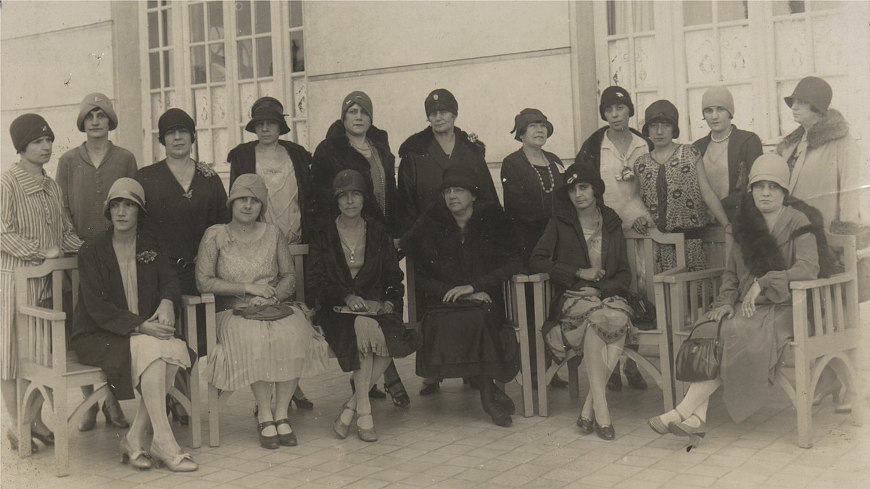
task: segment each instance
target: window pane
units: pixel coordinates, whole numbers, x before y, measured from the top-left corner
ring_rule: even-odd
[[[273,75],[272,64],[272,41],[271,36],[267,37],[262,37],[257,39],[257,77],[269,77]]]
[[[242,36],[251,35],[251,9],[250,2],[246,1],[237,1],[235,4],[236,11],[237,35]]]
[[[223,40],[223,25],[224,27],[222,6],[220,2],[216,1],[212,1],[208,3],[208,25],[210,29],[215,28],[219,29],[220,34],[219,38]],[[212,40],[216,39],[210,35],[209,39]]]
[[[748,19],[748,5],[746,1],[732,1],[721,1],[717,3],[718,7],[718,22],[722,22],[738,20]]]
[[[226,78],[226,70],[224,50],[224,46],[223,41],[219,43],[213,43],[209,44],[210,66],[210,70],[211,82],[223,82]]]
[[[160,72],[159,57],[159,53],[153,52],[149,54],[149,61],[150,83],[150,89],[156,89],[160,88]]]
[[[191,42],[201,42],[205,40],[203,10],[203,4],[192,4],[189,9],[190,39]]]
[[[684,26],[689,26],[712,23],[712,3],[705,1],[696,1],[687,1],[683,3]]]
[[[642,32],[654,29],[654,21],[653,2],[649,0],[642,0],[630,2],[619,0],[620,1],[609,0],[607,3],[608,35],[625,34],[632,32]]]
[[[773,2],[773,15],[787,15],[801,13],[805,12],[805,1],[797,0],[792,1],[788,0],[779,0]]]
[[[171,75],[172,71],[171,56],[171,51],[163,51],[163,63],[164,87],[172,87],[172,80]]]
[[[191,84],[201,84],[206,83],[206,71],[205,46],[195,46],[191,48]]]
[[[270,2],[268,1],[259,0],[255,2],[256,23],[255,27],[256,29],[256,33],[265,33],[271,31],[271,27]]]
[[[156,0],[148,0],[147,4],[147,8],[150,9],[156,8],[157,4]]]
[[[172,38],[171,35],[171,12],[168,10],[164,10],[161,12],[162,16],[162,23],[161,27],[162,31],[162,42],[161,46],[170,46]]]
[[[241,79],[248,79],[253,78],[253,54],[252,43],[250,39],[237,41],[237,47],[238,51],[237,55],[238,61],[238,77]]]
[[[633,29],[634,33],[653,30],[655,28],[654,24],[653,1],[635,1],[632,5]]]
[[[291,32],[291,54],[292,72],[301,72],[305,70],[304,53],[303,36],[301,31]]]
[[[159,30],[157,12],[149,12],[147,18],[148,16],[148,40],[149,48],[154,48],[158,47],[158,28]]]
[[[302,0],[289,0],[290,14],[290,27],[301,27],[303,24]]]

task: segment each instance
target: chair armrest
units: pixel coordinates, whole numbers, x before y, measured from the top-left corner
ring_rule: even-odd
[[[671,270],[654,275],[654,282],[659,283],[683,283],[705,279],[719,277],[723,272],[725,268],[712,268],[712,269],[690,272],[679,271],[675,273]]]
[[[206,293],[198,296],[194,295],[182,295],[182,306],[185,307],[202,304],[213,303],[215,302],[215,298],[213,294],[209,293]]]
[[[854,280],[854,275],[847,273],[840,273],[828,278],[799,281],[793,281],[789,283],[789,288],[792,290],[807,290],[820,287],[844,283]]]
[[[66,313],[62,311],[57,311],[50,309],[37,306],[29,306],[23,306],[19,308],[20,313],[24,315],[41,319],[52,321],[64,321],[66,318]]]
[[[535,274],[516,274],[512,276],[511,281],[515,283],[533,283],[544,282],[549,280],[549,275],[546,273],[539,273]]]

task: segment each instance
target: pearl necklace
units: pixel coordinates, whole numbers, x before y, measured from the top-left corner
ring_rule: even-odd
[[[733,131],[733,125],[732,127],[724,138],[718,140],[711,134],[711,140],[716,143],[721,143],[729,139]]]
[[[530,161],[530,166],[532,166],[533,170],[539,181],[542,191],[546,194],[550,194],[554,190],[555,182],[551,167],[549,163],[546,158],[543,160],[547,161],[547,165],[545,167],[549,176],[550,184],[549,190],[545,185],[540,173]]]

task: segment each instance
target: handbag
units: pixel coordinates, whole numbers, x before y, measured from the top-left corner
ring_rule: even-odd
[[[688,337],[680,347],[676,359],[675,376],[677,381],[694,382],[718,379],[721,364],[723,349],[721,341],[721,329],[723,319],[719,319],[717,329],[716,336],[712,338],[693,338],[694,333],[701,327],[717,321],[710,320],[704,321],[695,325]]]
[[[637,329],[646,331],[656,329],[656,309],[654,304],[643,295],[635,293],[628,293],[626,299],[633,312],[632,319],[633,324]]]
[[[245,306],[238,306],[233,309],[233,314],[237,315],[249,320],[268,321],[273,321],[285,318],[295,313],[294,309],[290,303],[278,303],[273,305]]]

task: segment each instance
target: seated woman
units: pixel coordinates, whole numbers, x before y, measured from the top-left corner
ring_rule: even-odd
[[[405,239],[405,248],[414,257],[417,270],[417,286],[422,293],[424,316],[422,328],[423,346],[417,357],[417,374],[424,377],[439,378],[469,378],[479,386],[483,408],[498,426],[510,426],[515,407],[511,399],[493,383],[493,379],[505,382],[512,380],[518,371],[515,336],[512,328],[508,331],[500,331],[505,322],[502,282],[520,270],[521,264],[516,238],[510,233],[510,225],[497,205],[476,203],[481,188],[475,174],[465,164],[455,164],[443,172],[441,190],[445,204],[435,205],[420,217]]]
[[[723,384],[723,397],[727,410],[736,423],[744,420],[763,404],[780,357],[793,334],[793,317],[789,287],[791,281],[816,279],[819,271],[818,250],[814,234],[800,232],[811,223],[803,213],[783,204],[788,194],[789,169],[785,160],[778,155],[766,154],[757,158],[752,166],[748,180],[749,192],[744,197],[735,222],[735,243],[727,260],[718,296],[707,314],[708,320],[721,321],[721,338],[723,349],[719,379],[691,383],[683,400],[675,409],[648,420],[649,426],[659,434],[672,433],[679,436],[704,437],[709,397]]]
[[[133,399],[135,388],[140,394],[139,407],[127,435],[121,439],[122,461],[140,469],[152,468],[152,461],[164,464],[173,471],[195,471],[198,467],[189,454],[182,452],[176,441],[166,415],[166,393],[172,386],[178,368],[189,368],[194,354],[181,339],[175,338],[175,318],[174,307],[181,294],[178,279],[156,239],[146,233],[139,233],[139,225],[145,216],[145,194],[141,184],[130,178],[120,178],[110,188],[103,210],[113,227],[101,237],[84,245],[79,253],[80,298],[74,313],[71,346],[83,363],[100,367],[106,374],[110,388],[118,400]],[[144,450],[150,431],[154,432],[149,451]]]
[[[553,319],[571,345],[585,359],[590,388],[577,423],[585,435],[595,431],[600,438],[612,441],[616,436],[607,406],[605,384],[621,355],[626,336],[631,328],[627,312],[631,310],[620,295],[627,293],[631,278],[621,220],[615,211],[603,204],[605,185],[593,167],[587,163],[576,163],[566,170],[567,185],[556,192],[554,214],[533,251],[530,260],[531,271],[548,273],[557,291],[563,293],[553,308]]]
[[[340,438],[346,438],[355,415],[358,435],[361,440],[369,442],[377,441],[368,393],[371,385],[381,376],[394,357],[405,357],[414,351],[413,341],[408,341],[402,321],[403,277],[389,233],[376,217],[363,214],[365,200],[374,198],[361,173],[347,168],[336,175],[332,184],[335,204],[332,215],[338,214],[332,226],[324,226],[310,245],[307,284],[309,296],[318,306],[317,319],[344,372],[352,372],[356,389],[333,424],[333,429]]]
[[[294,295],[295,273],[286,237],[275,224],[261,222],[269,195],[262,177],[250,173],[239,176],[235,181],[227,202],[232,214],[231,223],[214,225],[207,230],[200,245],[196,265],[197,286],[202,293],[212,293],[216,295],[218,345],[209,353],[208,376],[210,382],[220,390],[233,391],[250,385],[257,404],[258,434],[261,446],[268,449],[298,445],[288,417],[288,405],[300,378],[316,375],[325,369],[326,350],[303,310],[293,304],[291,314],[277,320],[262,320],[248,319],[237,313],[248,307],[278,304]],[[271,404],[273,386],[277,394],[274,413]]]

